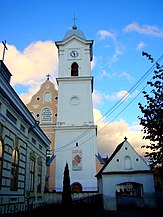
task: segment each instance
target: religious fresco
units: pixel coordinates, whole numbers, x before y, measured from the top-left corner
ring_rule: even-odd
[[[81,171],[82,169],[82,150],[72,150],[72,170],[75,171]]]

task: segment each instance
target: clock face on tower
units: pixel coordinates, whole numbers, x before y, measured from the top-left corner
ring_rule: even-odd
[[[77,57],[79,54],[77,50],[73,50],[70,52],[70,56],[73,57]]]

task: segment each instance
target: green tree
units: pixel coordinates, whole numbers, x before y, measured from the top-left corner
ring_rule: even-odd
[[[71,188],[70,183],[69,170],[68,163],[66,163],[64,171],[63,184],[62,200],[62,204],[66,206],[71,206],[72,202],[71,193]]]
[[[149,94],[145,91],[141,92],[144,94],[144,98],[146,99],[146,105],[143,106],[141,103],[137,103],[143,115],[143,117],[137,116],[140,121],[140,125],[144,126],[142,130],[144,133],[143,139],[147,139],[151,142],[147,145],[143,145],[142,148],[146,148],[147,150],[144,156],[148,158],[150,163],[158,166],[163,167],[163,66],[162,66],[151,57],[152,56],[145,52],[142,52],[142,55],[147,57],[153,64],[155,62],[154,74],[153,77],[150,82],[149,80],[147,83],[151,89],[150,93]]]

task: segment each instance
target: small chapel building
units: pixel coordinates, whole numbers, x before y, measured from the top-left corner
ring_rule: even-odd
[[[153,175],[150,168],[142,157],[138,154],[127,140],[126,137],[123,142],[118,145],[115,150],[107,161],[96,175],[98,182],[99,191],[103,196],[103,205],[105,210],[117,210],[118,207],[120,207],[122,202],[127,204],[131,206],[131,204],[137,207],[146,208],[152,208],[156,207],[156,200],[155,193],[154,180]]]

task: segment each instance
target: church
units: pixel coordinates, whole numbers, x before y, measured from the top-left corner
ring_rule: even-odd
[[[93,47],[93,40],[87,40],[83,32],[74,24],[71,30],[67,31],[62,41],[54,42],[58,50],[58,57],[59,61],[57,82],[58,90],[50,81],[48,76],[46,81],[42,85],[39,91],[35,94],[27,105],[28,108],[39,123],[41,127],[51,141],[51,152],[47,165],[46,189],[52,191],[61,192],[63,183],[63,174],[66,163],[68,163],[70,174],[71,186],[72,192],[98,191],[97,182],[95,175],[97,171],[96,166],[101,164],[98,158],[96,139],[97,127],[94,124],[92,96],[93,88],[93,77],[91,74],[91,62],[93,58],[92,45]]]
[[[53,84],[49,81],[49,75],[40,89],[34,97],[35,99],[39,99],[42,105],[38,106],[38,102],[33,103],[33,98],[27,106],[40,123],[43,130],[49,126],[48,138],[52,139],[51,146],[52,152],[47,163],[47,191],[62,192],[63,184],[63,175],[66,162],[68,164],[70,175],[71,192],[96,192],[103,195],[104,207],[107,210],[116,210],[118,205],[119,195],[118,193],[120,189],[125,189],[123,196],[130,198],[134,195],[134,202],[138,208],[143,206],[152,207],[156,205],[155,199],[153,175],[150,171],[150,167],[146,163],[135,151],[129,143],[126,138],[115,150],[109,159],[105,161],[98,152],[96,143],[97,131],[97,127],[94,123],[92,98],[93,86],[93,77],[91,74],[91,62],[93,58],[93,40],[87,40],[83,32],[74,25],[71,29],[67,31],[62,41],[56,41],[55,44],[58,50],[58,57],[59,61],[57,82],[58,88],[53,97],[51,87],[55,88]],[[54,131],[54,136],[49,134]],[[49,100],[45,100],[47,95]],[[54,124],[53,120],[57,121]],[[44,91],[43,87],[47,89]]]
[[[104,207],[107,210],[116,210],[119,196],[122,190],[125,196],[134,197],[138,207],[153,207],[156,205],[155,200],[155,193],[153,177],[149,167],[135,151],[126,139],[120,144],[117,147],[111,156],[105,161],[98,152],[96,140],[97,138],[97,127],[94,123],[92,95],[93,91],[93,77],[91,73],[91,62],[93,58],[93,40],[88,40],[82,31],[78,29],[74,22],[72,29],[68,30],[62,40],[55,42],[58,52],[59,63],[58,67],[57,88],[50,80],[50,74],[41,86],[39,91],[33,95],[30,102],[25,106],[13,89],[10,84],[11,74],[1,59],[0,64],[0,159],[0,192],[1,196],[0,205],[0,213],[10,212],[26,209],[27,192],[32,200],[35,206],[44,201],[45,192],[55,192],[53,196],[59,195],[63,190],[63,177],[66,164],[68,164],[71,189],[72,193],[92,192],[103,195]]]

